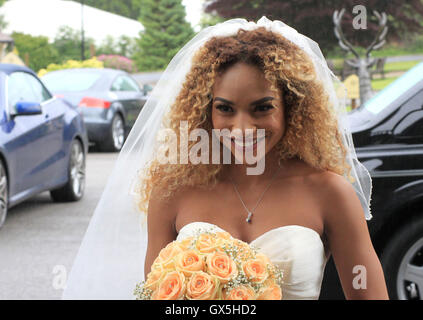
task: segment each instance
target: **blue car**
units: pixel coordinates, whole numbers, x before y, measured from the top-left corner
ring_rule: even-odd
[[[4,224],[9,208],[38,193],[49,190],[53,201],[76,201],[82,198],[85,185],[85,161],[88,148],[88,142],[86,130],[82,117],[78,112],[76,108],[64,100],[56,98],[51,94],[33,71],[28,68],[9,64],[0,64],[0,203],[0,227]]]

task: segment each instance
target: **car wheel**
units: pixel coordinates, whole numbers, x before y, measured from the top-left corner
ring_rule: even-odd
[[[107,139],[102,143],[101,142],[99,146],[101,151],[107,151],[116,152],[120,151],[124,143],[125,139],[125,130],[123,118],[120,114],[116,113],[113,118],[108,135]]]
[[[4,224],[7,216],[8,208],[8,183],[7,174],[4,166],[2,162],[0,160],[0,229]]]
[[[71,147],[68,172],[68,182],[63,186],[57,189],[51,190],[50,194],[53,200],[59,202],[63,202],[76,201],[80,200],[83,196],[85,188],[85,155],[82,144],[79,140],[73,140]]]
[[[423,300],[423,217],[419,217],[403,227],[398,231],[390,241],[386,248],[383,252],[381,257],[381,261],[385,274],[388,289],[391,299],[408,300]]]

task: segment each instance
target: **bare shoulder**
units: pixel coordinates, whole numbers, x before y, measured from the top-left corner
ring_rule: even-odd
[[[316,168],[301,160],[293,161],[292,172],[296,172],[296,179],[300,179],[310,192],[308,194],[313,196],[320,207],[321,214],[325,225],[335,225],[349,220],[360,221],[365,221],[364,216],[364,212],[359,199],[351,183],[343,176],[331,171]]]
[[[318,175],[316,175],[315,182],[319,184],[319,190],[322,196],[331,196],[344,197],[348,195],[352,192],[354,192],[354,189],[350,183],[342,176],[334,172],[326,170],[320,170]]]
[[[348,227],[357,227],[366,225],[364,210],[352,184],[344,177],[336,173],[329,171],[324,171],[314,177],[315,179],[317,196],[319,197],[322,210],[323,217],[325,221],[325,225],[328,229]]]
[[[173,224],[176,215],[177,209],[176,211],[178,199],[177,195],[167,195],[165,190],[161,190],[157,188],[153,188],[149,198],[148,209],[148,220],[149,224],[156,222],[161,223],[165,223],[167,222]]]
[[[158,219],[164,221],[172,220],[174,222],[178,213],[179,209],[187,199],[192,199],[193,195],[198,192],[197,188],[188,186],[186,187],[180,187],[172,192],[169,196],[166,190],[153,189],[149,201],[149,205],[148,210],[149,214],[155,215],[154,219]]]

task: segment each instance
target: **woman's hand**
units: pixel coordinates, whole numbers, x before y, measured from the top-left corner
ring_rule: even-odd
[[[324,186],[322,189],[322,199],[324,202],[325,233],[328,240],[329,247],[334,259],[346,299],[389,299],[382,267],[373,247],[362,207],[352,185],[341,176],[334,173],[328,173],[325,178]]]

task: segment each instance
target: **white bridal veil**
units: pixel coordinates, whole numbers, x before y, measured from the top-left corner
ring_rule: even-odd
[[[351,174],[355,179],[353,186],[364,210],[366,219],[370,219],[371,178],[367,170],[357,159],[347,120],[344,99],[338,97],[341,91],[336,89],[341,84],[329,69],[317,43],[278,20],[272,21],[264,16],[256,22],[238,18],[229,20],[202,30],[175,55],[162,75],[137,119],[122,149],[100,200],[93,215],[69,276],[66,289],[63,294],[63,299],[134,299],[133,292],[136,284],[144,279],[144,259],[147,242],[147,231],[144,214],[136,208],[132,189],[137,178],[138,170],[142,169],[151,158],[153,153],[153,146],[164,115],[173,103],[191,66],[191,60],[195,52],[213,36],[226,36],[235,35],[240,28],[251,30],[261,26],[280,34],[297,45],[311,57],[319,78],[323,82],[339,120],[338,124],[347,153],[347,163],[352,166]]]

